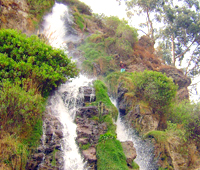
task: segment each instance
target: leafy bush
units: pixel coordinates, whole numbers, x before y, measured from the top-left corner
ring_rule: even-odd
[[[124,95],[126,96],[130,96],[130,95],[134,97],[138,100],[142,100],[148,103],[150,107],[154,109],[154,111],[164,111],[171,103],[176,94],[177,87],[173,82],[171,78],[169,78],[165,75],[160,72],[150,71],[146,71],[142,72],[138,72],[130,73],[126,72],[122,74],[123,73],[112,73],[106,77],[106,81],[109,85],[111,90],[112,88],[114,92],[116,94],[119,83],[129,91]]]
[[[71,61],[62,50],[54,49],[50,46],[46,44],[36,36],[27,37],[26,35],[14,30],[9,29],[7,30],[2,29],[4,30],[0,30],[0,80],[4,79],[8,79],[12,82],[21,81],[25,79],[29,81],[29,83],[34,83],[34,86],[38,88],[39,91],[46,95],[53,89],[54,89],[62,82],[66,81],[69,77],[73,77],[77,75],[77,70],[75,64],[71,62]]]
[[[165,75],[160,72],[150,71],[146,71],[142,72],[135,72],[133,75],[133,80],[135,87],[135,94],[146,100],[150,105],[153,108],[157,110],[161,110],[169,105],[176,94],[177,87],[173,82],[171,78],[169,78]]]
[[[107,132],[107,133],[100,135],[99,142],[103,142],[104,140],[104,142],[109,139],[116,139],[116,135],[114,135],[111,133]]]
[[[171,114],[169,115],[168,120],[172,121],[170,122],[181,126],[185,129],[185,136],[188,138],[195,139],[193,140],[199,141],[200,137],[200,129],[199,131],[200,123],[200,105],[199,103],[195,104],[196,103],[191,103],[188,101],[183,101],[180,103],[175,103],[171,106],[170,111]]]

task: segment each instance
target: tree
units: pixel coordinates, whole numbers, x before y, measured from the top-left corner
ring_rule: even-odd
[[[129,0],[127,1],[125,0],[128,10],[132,10],[133,9],[138,15],[145,14],[146,16],[146,23],[143,23],[143,25],[147,27],[148,31],[147,36],[148,34],[151,39],[155,44],[155,37],[154,32],[155,34],[155,29],[153,25],[153,19],[156,17],[152,17],[151,13],[152,14],[156,14],[156,10],[163,4],[163,0]],[[116,0],[120,2],[122,0]]]
[[[187,58],[187,65],[185,68],[185,74],[188,74],[193,75],[198,73],[199,65],[199,60],[198,62],[199,54],[199,41],[200,25],[199,18],[200,20],[199,11],[199,4],[195,1],[182,1],[182,2],[181,6],[175,5],[172,3],[165,3],[162,8],[161,15],[162,13],[160,21],[161,20],[164,24],[164,25],[161,32],[162,41],[163,39],[167,44],[169,40],[171,42],[171,46],[168,47],[171,49],[172,63],[175,67],[177,59],[181,62],[184,58],[188,57]]]
[[[187,66],[185,66],[185,75],[194,75],[200,72],[200,62],[199,58],[200,48],[199,43],[200,45],[200,17],[199,13],[200,11],[199,6],[199,2],[196,0],[183,0],[177,1],[169,0],[171,1],[163,0],[155,0],[157,1],[150,0],[144,1],[146,0],[130,0],[126,1],[127,9],[134,9],[138,7],[140,9],[136,11],[143,13],[146,13],[147,22],[146,25],[148,28],[148,34],[153,41],[155,41],[155,37],[161,38],[157,40],[159,43],[159,49],[163,49],[162,55],[166,62],[175,66],[178,59],[181,66],[183,59],[187,60]],[[155,31],[154,26],[157,22],[159,22],[163,25],[159,35],[155,35]],[[168,43],[171,42],[171,45]],[[122,1],[118,0],[116,1]]]

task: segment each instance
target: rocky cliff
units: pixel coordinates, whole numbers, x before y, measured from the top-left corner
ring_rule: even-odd
[[[21,30],[22,32],[26,32],[29,33],[33,32],[35,28],[30,17],[29,6],[26,0],[2,0],[0,3],[0,28],[9,28]]]

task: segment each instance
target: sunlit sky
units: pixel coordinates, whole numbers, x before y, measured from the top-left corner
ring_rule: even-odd
[[[127,18],[126,11],[126,6],[123,0],[121,3],[121,5],[118,4],[120,3],[115,0],[79,0],[91,7],[93,13],[97,13],[100,14],[102,13],[106,15],[107,16],[117,16],[121,19],[125,18],[128,22],[129,20],[129,24],[136,28],[139,28],[139,23],[144,22],[146,22],[145,21],[144,17],[135,15],[132,19],[131,21]],[[192,95],[191,100],[197,100],[199,97],[199,95]],[[197,79],[193,80],[193,83],[199,80],[200,80],[200,78],[195,78]],[[200,86],[199,84],[198,91],[200,91]],[[142,33],[142,32],[138,32],[140,36]]]
[[[106,15],[107,16],[117,16],[121,19],[123,19],[123,18],[128,21],[129,21],[129,24],[136,28],[139,28],[139,23],[141,23],[141,18],[143,23],[144,22],[145,18],[140,16],[135,15],[132,19],[133,20],[128,19],[127,15],[126,14],[126,6],[124,1],[121,2],[121,5],[118,4],[120,3],[115,0],[79,0],[90,6],[94,14],[95,13],[101,14],[102,13]]]

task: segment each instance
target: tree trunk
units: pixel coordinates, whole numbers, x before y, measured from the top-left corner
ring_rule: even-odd
[[[174,35],[171,36],[172,43],[171,41],[172,49],[172,61],[173,59],[172,64],[174,67],[175,65],[176,60],[175,55],[175,50],[174,39]]]

